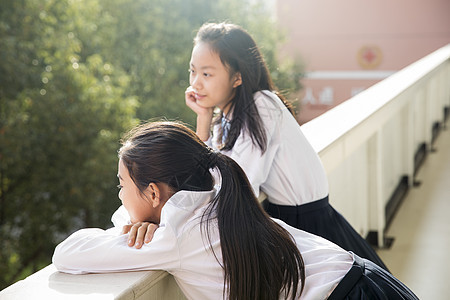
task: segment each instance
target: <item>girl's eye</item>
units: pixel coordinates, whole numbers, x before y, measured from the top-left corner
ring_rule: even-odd
[[[211,75],[208,73],[204,73],[202,74],[206,77],[210,77]]]
[[[117,187],[118,189],[122,189],[123,187],[123,186],[119,184],[118,186],[117,184]]]
[[[193,74],[195,71],[191,69],[188,69],[188,72],[191,74]]]

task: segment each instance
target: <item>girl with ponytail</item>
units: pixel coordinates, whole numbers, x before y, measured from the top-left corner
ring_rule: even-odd
[[[114,214],[113,219],[114,227],[108,230],[92,229],[83,229],[74,233],[56,247],[52,262],[59,271],[76,274],[163,269],[172,274],[183,292],[188,299],[321,299],[361,299],[369,295],[373,299],[417,299],[414,295],[400,282],[376,265],[353,254],[320,237],[293,228],[281,221],[269,217],[261,207],[243,170],[229,157],[211,150],[193,132],[183,125],[172,122],[157,122],[139,126],[130,132],[119,151],[118,177],[120,182],[119,196],[132,224],[152,223],[159,224],[152,240],[139,250],[127,246],[128,235],[120,232],[124,222]],[[220,176],[220,189],[216,191],[211,169],[216,170]]]

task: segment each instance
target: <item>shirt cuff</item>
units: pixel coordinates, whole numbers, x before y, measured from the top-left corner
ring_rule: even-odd
[[[122,204],[113,214],[111,218],[111,220],[115,227],[119,227],[120,228],[126,225],[131,224],[130,217],[127,210],[126,209]]]

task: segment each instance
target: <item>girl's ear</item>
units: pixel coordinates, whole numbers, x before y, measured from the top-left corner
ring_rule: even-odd
[[[160,190],[156,184],[152,182],[152,183],[149,184],[147,188],[148,196],[151,202],[152,207],[155,208],[159,206],[161,202],[160,197],[161,197],[161,193]]]
[[[242,83],[242,77],[240,72],[236,72],[236,74],[232,77],[234,77],[233,88],[235,88],[241,85]]]

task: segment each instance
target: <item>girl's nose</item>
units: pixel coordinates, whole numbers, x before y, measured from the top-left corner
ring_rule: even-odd
[[[195,90],[199,90],[199,89],[201,86],[201,81],[199,77],[200,76],[192,75],[191,76],[190,84]]]

